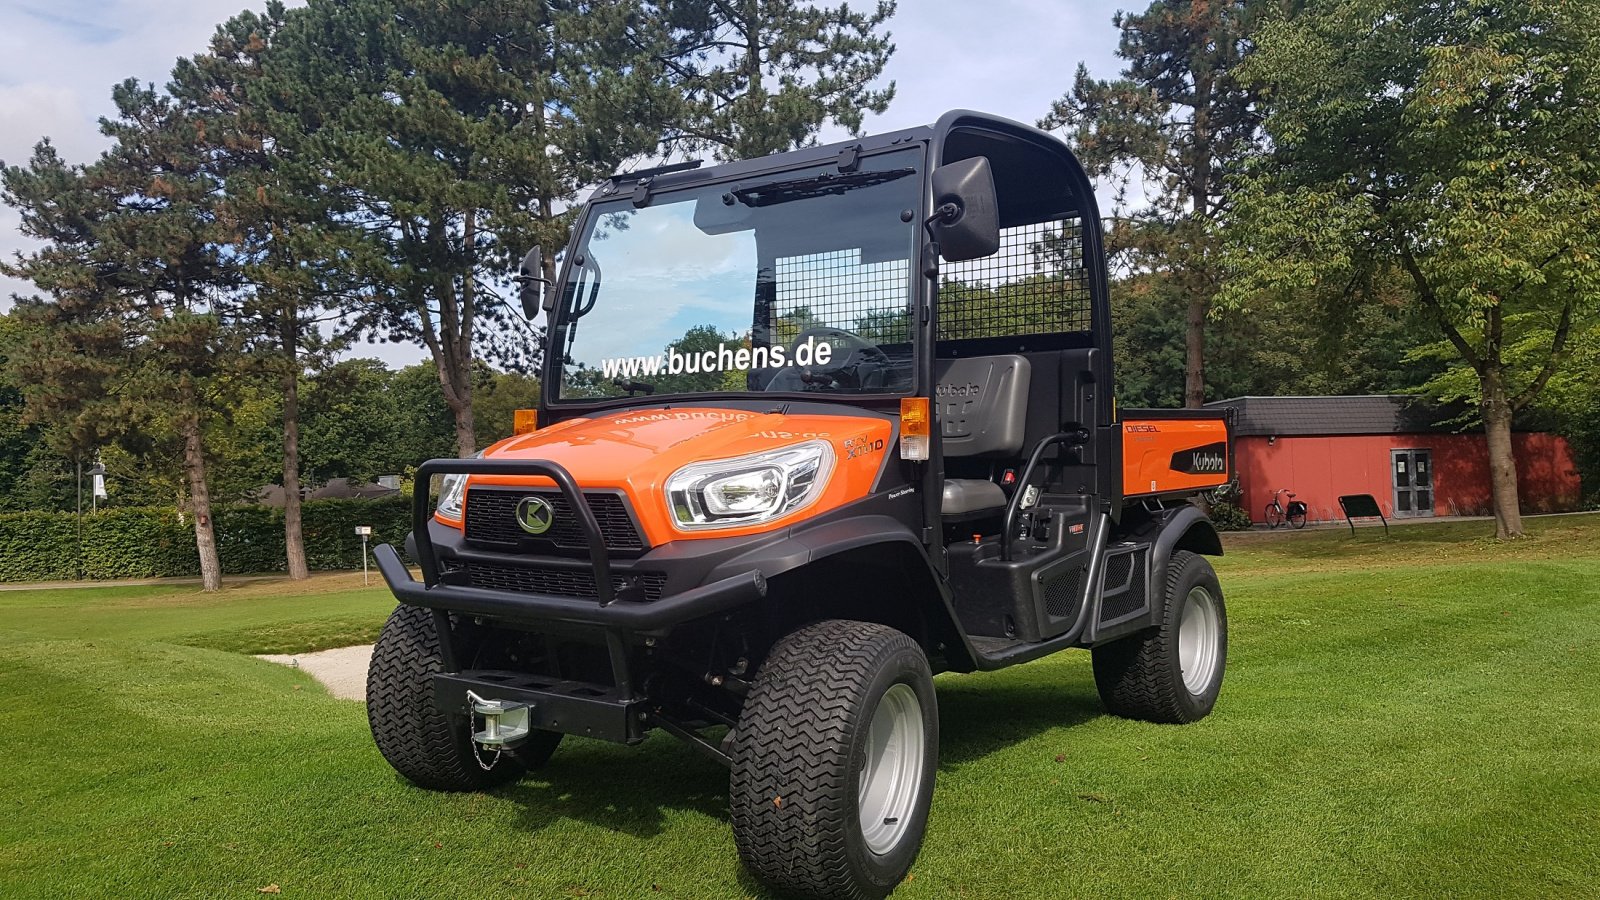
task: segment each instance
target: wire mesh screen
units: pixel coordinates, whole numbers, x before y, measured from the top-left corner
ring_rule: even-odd
[[[775,281],[767,327],[773,343],[787,343],[806,328],[827,327],[844,329],[878,345],[909,342],[908,281],[908,260],[903,258],[863,263],[859,248],[780,258],[775,261]]]
[[[1000,250],[988,257],[959,263],[945,263],[941,268],[939,339],[954,340],[1087,331],[1091,328],[1091,304],[1087,270],[1084,265],[1081,218],[1073,217],[1002,229]]]

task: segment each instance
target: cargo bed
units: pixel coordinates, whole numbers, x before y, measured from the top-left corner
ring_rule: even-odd
[[[1126,409],[1121,411],[1124,496],[1131,498],[1191,495],[1223,486],[1232,480],[1234,469],[1231,450],[1232,409]]]

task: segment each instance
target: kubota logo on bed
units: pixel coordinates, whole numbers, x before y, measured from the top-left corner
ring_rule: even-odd
[[[1171,467],[1174,471],[1190,474],[1212,474],[1226,472],[1226,445],[1222,443],[1216,443],[1172,454]]]

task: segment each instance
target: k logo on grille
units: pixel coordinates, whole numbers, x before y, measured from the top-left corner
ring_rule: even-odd
[[[531,535],[542,535],[549,531],[554,522],[555,511],[549,502],[538,496],[529,496],[521,499],[516,508],[514,516],[519,528]]]

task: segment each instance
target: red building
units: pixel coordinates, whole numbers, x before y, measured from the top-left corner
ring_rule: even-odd
[[[1241,504],[1259,524],[1275,490],[1289,488],[1307,505],[1310,522],[1343,519],[1337,499],[1341,495],[1372,494],[1389,517],[1480,515],[1491,513],[1490,477],[1484,433],[1438,424],[1452,415],[1402,395],[1301,397],[1243,397],[1207,404],[1236,408],[1234,466],[1242,493]],[[1554,434],[1517,430],[1513,437],[1523,512],[1550,512],[1577,509],[1582,494],[1579,476],[1566,440]]]

